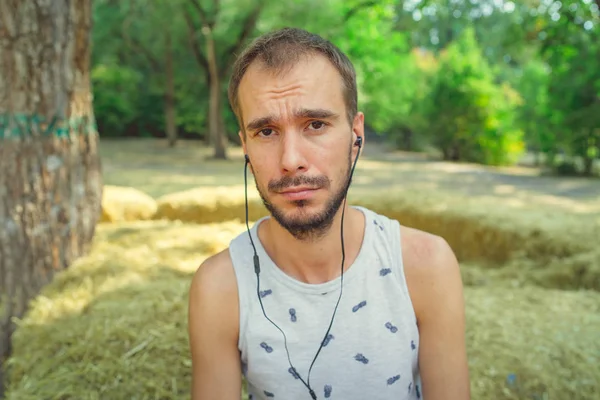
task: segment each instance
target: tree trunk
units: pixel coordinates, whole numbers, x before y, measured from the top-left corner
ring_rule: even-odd
[[[541,160],[540,162],[541,156],[541,154],[539,148],[536,147],[534,150],[534,167],[538,168],[541,164]]]
[[[203,32],[206,37],[207,51],[207,59],[209,68],[210,80],[209,116],[209,130],[214,147],[214,158],[219,159],[227,159],[226,146],[222,129],[223,128],[221,108],[221,93],[219,71],[218,72],[216,53],[214,41],[210,28],[204,26]]]
[[[221,100],[223,91],[221,89],[220,94],[220,100],[218,104],[218,123],[219,135],[218,135],[222,142],[222,146],[226,149],[229,144],[229,140],[226,129],[225,124],[225,120],[224,116],[223,111],[224,102]],[[223,76],[220,73],[219,76]]]
[[[75,259],[88,251],[100,213],[102,190],[101,167],[97,149],[98,139],[93,112],[89,73],[91,16],[91,0],[56,0],[52,1],[32,0],[0,0],[0,324],[0,365],[11,353],[10,338],[15,328],[10,318],[23,316],[29,301],[38,294],[41,288],[52,280],[54,274],[68,267]],[[4,381],[0,366],[0,398]]]
[[[177,140],[176,120],[175,99],[174,70],[173,65],[172,42],[170,31],[166,30],[165,35],[165,72],[166,76],[165,101],[165,117],[166,131],[169,147],[175,147]]]
[[[584,169],[583,174],[586,176],[591,176],[592,174],[593,165],[594,159],[586,155],[583,159]]]
[[[461,156],[462,152],[461,151],[461,146],[458,144],[456,143],[452,145],[451,152],[451,156],[450,160],[453,161],[461,161]]]
[[[403,127],[401,131],[402,132],[403,146],[403,150],[408,151],[413,151],[413,142],[412,144],[413,133],[411,129],[406,127]]]
[[[586,136],[586,140],[587,148],[584,149],[583,154],[583,168],[584,166],[583,174],[590,177],[593,173],[594,160],[596,156],[595,152],[590,151],[591,149],[596,147],[597,139],[594,134],[595,134],[595,128],[590,128],[588,133]]]
[[[229,143],[228,138],[226,134],[224,117],[222,112],[223,104],[221,100],[221,92],[218,93],[219,100],[216,105],[218,109],[216,112],[217,117],[218,135],[216,136],[222,140],[222,146],[226,149]],[[215,136],[210,133],[204,136],[205,145],[208,147],[214,146],[216,141],[214,137]],[[212,109],[209,107],[207,114],[207,120],[210,121]],[[208,87],[211,88],[210,78],[208,80]],[[219,73],[218,76],[222,76]]]

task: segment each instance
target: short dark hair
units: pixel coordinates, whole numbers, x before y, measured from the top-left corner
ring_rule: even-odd
[[[314,55],[324,55],[340,73],[343,83],[343,93],[348,121],[351,126],[357,111],[357,96],[356,73],[353,65],[347,56],[337,47],[329,41],[320,36],[298,28],[288,27],[268,33],[257,38],[240,54],[234,64],[228,90],[228,96],[230,104],[243,131],[243,124],[238,99],[238,91],[240,83],[249,66],[256,60],[261,62],[265,68],[281,73],[288,71],[303,57]]]

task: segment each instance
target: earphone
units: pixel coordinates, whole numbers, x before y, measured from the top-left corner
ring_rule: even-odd
[[[257,277],[257,295],[263,314],[268,321],[283,334],[284,341],[284,345],[291,370],[295,375],[304,385],[308,390],[310,395],[313,400],[317,399],[316,395],[310,384],[310,374],[313,366],[324,345],[333,324],[337,309],[342,296],[344,271],[345,253],[343,232],[344,214],[345,210],[347,193],[351,182],[355,167],[359,157],[362,146],[362,137],[358,136],[353,146],[358,146],[358,152],[353,164],[350,175],[345,190],[346,194],[344,200],[342,211],[340,235],[341,239],[342,253],[340,284],[340,292],[329,326],[309,368],[307,381],[302,378],[296,369],[292,364],[287,344],[287,338],[283,330],[268,317],[265,311],[260,294],[260,263],[256,248],[250,232],[249,224],[248,209],[247,182],[247,167],[250,162],[249,156],[244,153],[245,163],[244,173],[245,191],[245,209],[246,225],[249,238],[254,251],[253,261],[255,273]]]

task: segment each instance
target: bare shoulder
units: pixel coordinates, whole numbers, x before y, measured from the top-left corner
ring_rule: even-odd
[[[423,398],[434,400],[451,399],[470,400],[470,386],[465,335],[466,324],[463,286],[458,262],[449,244],[441,237],[429,233],[406,227],[401,227],[401,242],[405,274],[410,295],[416,315],[420,338],[419,353],[419,367],[423,385],[422,390]]]
[[[432,269],[444,268],[457,263],[455,255],[450,246],[444,238],[421,230],[404,226],[401,225],[401,243],[403,254],[405,267],[411,269],[418,269],[420,273],[426,273]]]
[[[401,226],[401,244],[405,274],[411,297],[418,319],[422,320],[428,309],[432,306],[431,302],[441,297],[462,297],[462,285],[459,266],[455,253],[444,238],[430,233],[409,227]]]
[[[192,344],[208,333],[205,328],[208,325],[212,326],[211,332],[218,332],[221,338],[228,338],[229,343],[237,343],[237,337],[239,333],[239,312],[237,282],[228,248],[206,259],[198,268],[193,276],[189,291],[189,303],[188,314],[190,334],[190,340]]]
[[[201,290],[205,294],[212,296],[225,296],[235,293],[237,300],[237,283],[229,250],[226,249],[207,258],[198,268],[194,274],[190,291],[194,293]]]
[[[189,291],[189,308],[190,318],[194,318],[196,313],[202,315],[202,318],[209,318],[214,317],[219,319],[219,323],[225,328],[232,329],[236,334],[239,311],[237,281],[228,248],[207,258],[198,268],[194,274]],[[218,316],[207,309],[215,309],[219,310]]]
[[[238,347],[239,325],[239,312],[237,288],[237,281],[228,249],[207,258],[194,273],[189,291],[188,327],[189,339],[192,361],[192,399],[211,399],[216,398],[229,400],[239,399],[241,388],[241,375]]]

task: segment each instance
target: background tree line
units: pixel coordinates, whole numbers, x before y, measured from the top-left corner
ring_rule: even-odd
[[[99,0],[94,2],[92,77],[95,113],[101,137],[167,137],[172,145],[179,138],[197,138],[214,147],[214,156],[226,159],[228,142],[237,143],[237,124],[225,97],[232,62],[244,45],[259,34],[285,26],[297,26],[319,33],[348,53],[358,70],[360,104],[370,129],[405,150],[417,150],[434,146],[446,160],[463,160],[496,165],[515,163],[525,150],[535,154],[537,162],[544,162],[564,173],[592,174],[594,160],[600,155],[600,0],[521,0],[361,0],[341,1],[296,0],[281,2],[273,0]]]

